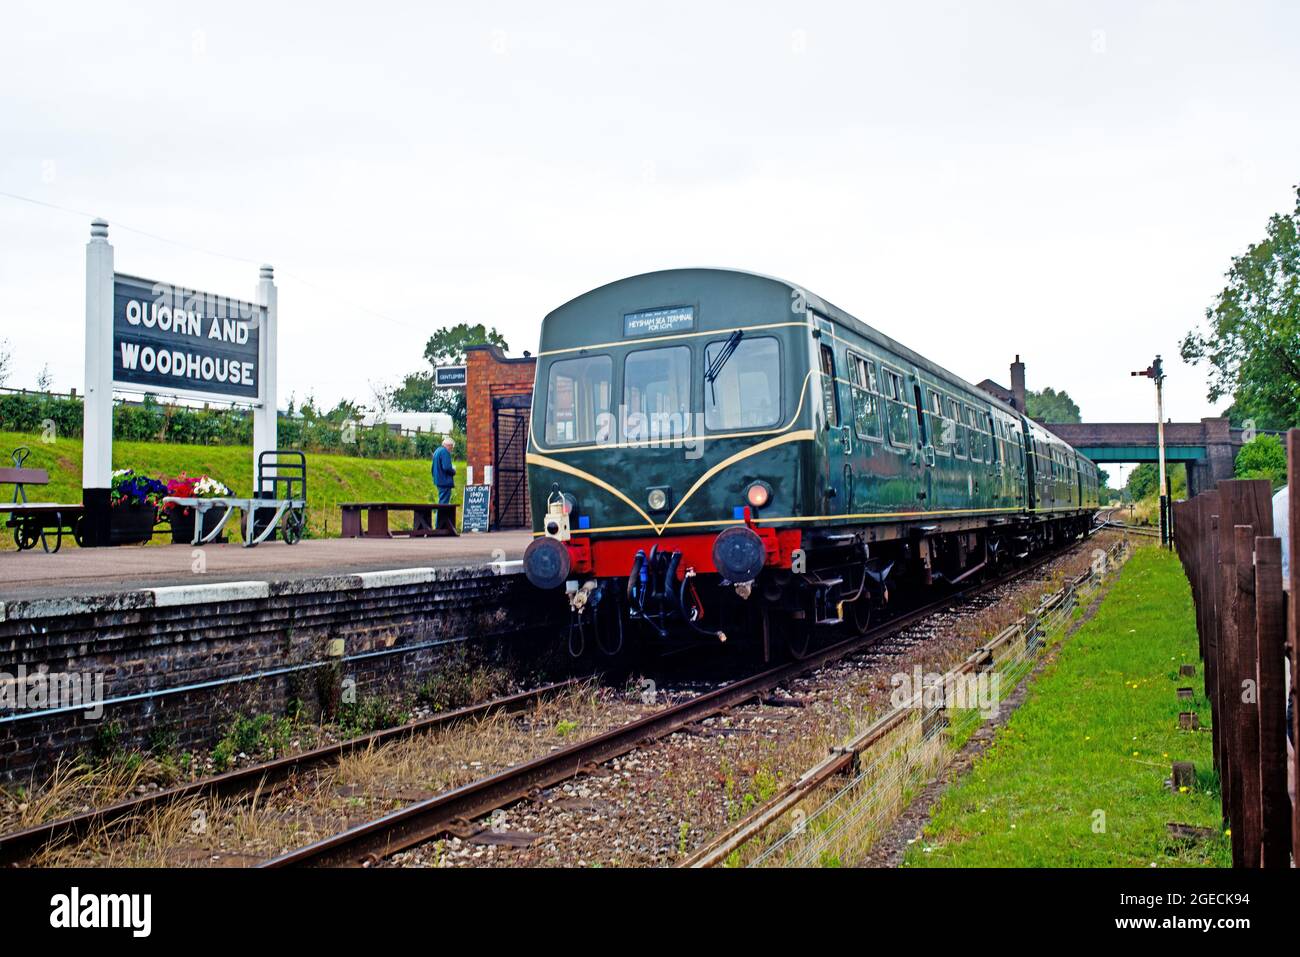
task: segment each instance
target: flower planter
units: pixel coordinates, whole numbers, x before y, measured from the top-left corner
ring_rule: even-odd
[[[168,511],[173,544],[191,544],[194,540],[196,509],[175,507]],[[203,524],[202,537],[206,536],[220,524],[224,508],[207,509],[203,514]],[[223,533],[205,544],[226,543],[226,532]]]
[[[157,517],[156,507],[150,505],[113,505],[110,510],[110,545],[136,544],[148,542],[152,537]]]

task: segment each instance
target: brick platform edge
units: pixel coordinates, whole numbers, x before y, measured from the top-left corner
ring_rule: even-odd
[[[0,605],[0,693],[0,778],[6,782],[48,771],[59,757],[106,746],[148,748],[162,741],[179,750],[212,746],[236,714],[281,713],[296,700],[312,715],[336,706],[346,686],[358,696],[415,689],[449,661],[504,661],[517,654],[536,654],[537,635],[560,620],[529,586],[517,561],[459,568],[412,568],[276,582],[243,581],[145,589],[104,596],[16,601]],[[89,717],[81,699],[35,697],[33,687],[54,685],[61,676],[102,676],[103,716]],[[26,680],[26,706],[15,710],[17,684]],[[30,676],[42,672],[48,676],[34,685]]]

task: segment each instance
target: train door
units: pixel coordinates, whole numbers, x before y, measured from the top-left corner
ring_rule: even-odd
[[[826,436],[827,473],[824,477],[824,513],[830,515],[848,513],[851,509],[854,479],[851,459],[852,453],[852,426],[844,421],[833,339],[824,335],[819,348],[819,357]]]
[[[897,480],[887,482],[885,499],[890,511],[907,510],[913,508],[928,509],[928,480],[922,460],[922,448],[917,437],[911,393],[903,372],[882,363],[880,369],[885,419],[885,449],[889,451],[893,464],[890,472]],[[914,489],[911,495],[907,493],[908,488]]]
[[[925,510],[934,509],[936,460],[933,435],[929,423],[926,418],[922,388],[919,382],[913,382],[913,399],[916,415],[918,456],[917,461],[917,481],[919,485],[917,492],[917,498],[922,501]]]
[[[990,486],[992,491],[992,504],[994,508],[1006,507],[1008,498],[1006,453],[1005,442],[1005,432],[1002,422],[994,417],[991,411],[984,414],[987,418]]]
[[[851,502],[846,506],[854,515],[872,511],[876,507],[877,491],[887,479],[890,456],[881,454],[885,437],[879,373],[874,359],[852,351],[847,351],[849,390],[852,405],[853,449],[851,460],[853,482]]]
[[[1018,449],[1018,454],[1022,462],[1022,483],[1027,495],[1025,506],[1028,510],[1033,511],[1039,507],[1040,500],[1036,462],[1032,453],[1032,439],[1022,420],[1017,426],[1016,431],[1019,440]]]

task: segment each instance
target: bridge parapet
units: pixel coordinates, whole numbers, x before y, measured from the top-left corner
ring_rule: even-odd
[[[1168,460],[1186,462],[1188,470],[1189,495],[1214,486],[1219,480],[1233,478],[1236,451],[1244,442],[1243,430],[1232,428],[1227,417],[1207,417],[1196,423],[1166,423],[1164,430]],[[1155,460],[1158,439],[1156,422],[1139,423],[1043,423],[1045,427],[1073,446],[1102,461],[1140,462]]]

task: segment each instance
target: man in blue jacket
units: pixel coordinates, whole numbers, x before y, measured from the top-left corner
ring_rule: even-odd
[[[440,447],[435,450],[432,461],[432,474],[434,483],[437,489],[439,504],[450,504],[452,493],[455,483],[455,471],[451,452],[455,444],[453,439],[448,435],[443,441]]]

